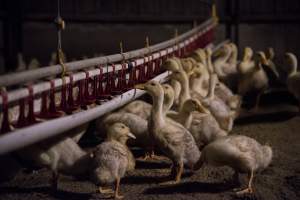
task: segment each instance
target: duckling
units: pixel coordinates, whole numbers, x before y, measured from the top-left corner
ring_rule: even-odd
[[[167,114],[168,117],[181,124],[190,131],[194,138],[199,149],[202,149],[206,145],[212,141],[220,137],[227,135],[227,132],[221,129],[218,123],[214,117],[210,113],[198,100],[194,99],[189,99],[185,101],[182,109],[180,112]]]
[[[235,87],[234,82],[235,79],[234,74],[235,76],[237,71],[229,62],[228,64],[228,59],[229,59],[232,53],[232,49],[230,45],[226,44],[217,52],[219,52],[219,56],[214,60],[213,64],[215,73],[217,74],[219,79],[226,84],[229,88],[233,88]]]
[[[144,84],[136,85],[135,88],[145,90],[151,95],[153,100],[153,104],[151,112],[151,116],[148,125],[149,133],[152,141],[166,156],[172,160],[173,164],[172,168],[172,172],[176,172],[175,180],[164,184],[172,184],[180,182],[184,163],[189,167],[193,168],[193,166],[198,160],[200,156],[200,152],[191,133],[180,124],[170,119],[166,118],[162,111],[164,97],[163,92],[163,88],[156,80],[152,80]]]
[[[285,87],[284,82],[281,81],[282,79],[279,74],[279,71],[273,60],[275,56],[275,54],[274,49],[270,47],[270,48],[267,49],[266,54],[266,63],[264,64],[262,64],[262,66],[266,73],[268,77],[269,81],[269,85],[270,89],[282,88]]]
[[[286,53],[285,56],[285,58],[288,64],[290,65],[291,69],[289,72],[288,77],[286,83],[287,81],[287,86],[289,91],[296,97],[299,102],[299,112],[300,110],[300,72],[297,71],[298,64],[297,63],[297,57],[292,53]]]
[[[254,60],[252,60],[253,54],[253,50],[249,47],[245,47],[244,50],[243,57],[242,61],[238,64],[237,68],[238,72],[240,75],[240,76],[244,74],[246,74],[252,70],[254,68],[255,64]]]
[[[40,62],[35,58],[33,58],[30,62],[28,66],[29,71],[30,70],[34,69],[38,69],[40,66]]]
[[[255,95],[256,93],[256,100],[254,110],[257,110],[259,105],[260,99],[261,96],[268,87],[269,86],[268,79],[266,73],[262,67],[262,64],[267,65],[267,61],[264,53],[259,51],[256,55],[255,60],[255,67],[244,75],[239,81],[238,88],[238,94],[244,97],[244,96],[254,92]]]
[[[61,173],[66,175],[70,175],[76,177],[86,176],[90,173],[92,160],[92,154],[86,152],[80,148],[80,147],[72,138],[63,136],[52,139],[49,139],[40,143],[26,147],[16,152],[24,163],[30,163],[30,165],[34,165],[40,167],[46,167],[52,171],[52,189],[57,190],[59,174]]]
[[[182,109],[184,103],[187,99],[194,98],[198,99],[207,109],[209,109],[212,114],[216,119],[220,125],[222,129],[228,131],[232,130],[233,124],[233,120],[235,115],[225,103],[223,100],[218,97],[214,95],[214,91],[217,80],[217,79],[216,75],[211,75],[210,85],[209,92],[207,96],[208,97],[203,97],[199,94],[193,91],[190,91],[189,86],[189,81],[186,74],[184,72],[180,71],[175,71],[177,72],[174,72],[170,75],[171,79],[174,79],[180,82],[182,88],[179,99],[179,106],[178,110]]]
[[[152,105],[146,102],[140,100],[136,100],[126,105],[117,111],[117,112],[122,113],[131,113],[136,115],[140,117],[145,120],[148,120],[150,116],[151,112]],[[163,85],[165,89],[164,92],[164,106],[163,104],[164,109],[162,110],[166,111],[170,109],[173,104],[175,96],[175,92],[173,88],[168,84],[165,84]]]
[[[238,55],[238,50],[237,46],[233,43],[229,43],[229,45],[231,48],[231,54],[227,62],[228,63],[230,67],[234,74],[235,73],[236,75],[237,71]]]
[[[248,187],[236,193],[239,195],[247,193],[253,193],[252,184],[255,172],[263,170],[268,167],[272,160],[273,153],[271,147],[267,145],[262,145],[255,140],[249,137],[240,135],[233,135],[231,136],[227,136],[216,140],[206,146],[201,153],[201,157],[199,161],[195,167],[198,169],[205,163],[215,166],[227,166],[231,167],[235,170],[236,174],[241,173],[248,173],[249,177]]]
[[[217,83],[215,89],[215,95],[222,99],[232,110],[236,111],[236,116],[239,114],[237,113],[241,105],[241,97],[238,95],[234,95],[232,91],[223,83],[217,78]],[[205,52],[206,52],[207,61],[208,67],[208,69],[212,69],[210,71],[210,74],[213,74],[213,70],[212,61],[211,59],[212,53],[211,49],[207,48]],[[209,85],[207,82],[207,87],[208,89]],[[209,83],[209,78],[208,81]]]
[[[154,146],[148,141],[150,141],[148,129],[148,121],[151,114],[152,105],[149,106],[150,110],[146,111],[147,116],[144,118],[140,116],[138,112],[132,112],[136,110],[123,109],[120,111],[115,112],[106,114],[105,116],[96,120],[96,126],[97,132],[101,137],[105,138],[107,133],[110,126],[115,123],[120,122],[124,124],[129,127],[131,131],[136,137],[136,139],[129,141],[129,145],[141,147],[147,151],[143,159],[146,160],[150,158],[153,159],[160,159],[161,157],[154,155]],[[174,91],[171,86],[167,84],[163,84],[164,94],[163,115],[170,109],[173,104],[174,100]]]
[[[22,53],[18,53],[17,56],[17,61],[18,65],[16,69],[17,72],[26,70],[26,62],[24,60]]]
[[[57,63],[57,52],[55,51],[51,53],[50,61],[49,62],[49,66],[56,65]]]
[[[129,160],[128,155],[130,152],[126,145],[127,139],[131,138],[135,139],[135,137],[130,131],[128,127],[121,123],[116,123],[110,126],[106,141],[97,146],[93,152],[95,169],[92,175],[93,180],[100,186],[99,191],[104,194],[113,192],[112,190],[102,188],[105,186],[107,186],[115,182],[115,187],[114,198],[119,199],[123,198],[123,196],[119,195],[120,181],[125,174],[128,168],[128,165],[132,165]]]
[[[206,60],[205,50],[201,48],[198,49],[193,52],[192,53],[190,56],[191,57],[197,61],[199,63],[201,63],[206,66],[207,65]]]
[[[166,70],[171,71],[182,70],[182,67],[180,62],[177,57],[173,57],[166,60],[163,64],[163,68]],[[178,105],[178,101],[181,88],[180,82],[179,84],[178,81],[172,80],[171,79],[170,84],[173,88],[175,93],[174,99],[175,105]]]

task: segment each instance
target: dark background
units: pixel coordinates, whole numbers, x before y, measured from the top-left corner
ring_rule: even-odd
[[[101,54],[106,55],[119,52],[119,42],[123,41],[125,51],[143,47],[145,43],[145,37],[149,35],[151,44],[160,42],[173,37],[175,28],[181,33],[193,27],[193,21],[202,22],[210,16],[212,1],[206,0],[61,0],[61,14],[67,23],[67,27],[63,34],[63,47],[69,61],[75,59],[81,59],[85,56],[90,57]],[[270,46],[274,47],[279,59],[285,51],[292,51],[298,55],[300,30],[300,0],[263,0],[259,1],[249,0],[217,0],[217,6],[221,21],[217,31],[217,40],[229,38],[238,44],[241,50],[246,44],[257,50],[263,50]],[[0,0],[0,73],[11,71],[17,66],[16,56],[18,52],[22,53],[27,64],[32,58],[36,58],[44,65],[48,65],[51,53],[56,50],[56,28],[53,22],[57,14],[57,0]]]

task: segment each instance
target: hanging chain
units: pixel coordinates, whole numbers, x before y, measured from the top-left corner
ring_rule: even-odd
[[[62,48],[62,38],[61,34],[62,32],[65,28],[65,22],[62,18],[60,14],[61,10],[61,4],[60,0],[57,0],[57,17],[55,21],[57,28],[57,57],[58,61],[62,68],[62,72],[61,75],[63,79],[63,81],[65,81],[64,77],[66,73],[66,67],[64,63],[64,54]]]

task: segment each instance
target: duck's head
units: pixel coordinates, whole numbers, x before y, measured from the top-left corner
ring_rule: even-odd
[[[201,113],[208,114],[210,113],[197,99],[189,99],[185,101],[182,108],[184,112],[188,112],[189,113],[195,111],[197,111]]]
[[[108,127],[107,138],[109,140],[114,140],[123,143],[124,145],[129,138],[136,139],[136,137],[131,133],[129,128],[125,125],[122,123],[115,123]]]
[[[173,57],[174,58],[170,58],[165,61],[162,66],[163,66],[164,69],[170,71],[174,71],[182,69],[181,63],[179,58]]]
[[[237,52],[237,47],[235,43],[230,43],[228,44],[232,51]]]
[[[153,97],[157,97],[161,96],[164,92],[162,85],[157,81],[153,80],[151,80],[145,83],[146,84],[141,84],[135,85],[135,87],[133,88],[147,91],[147,93],[148,93]]]
[[[227,55],[230,55],[231,51],[231,48],[229,44],[224,44],[221,48],[214,52],[214,57],[223,57]]]
[[[192,74],[193,73],[193,69],[196,67],[197,63],[193,58],[183,58],[185,59],[181,59],[182,66],[183,70],[187,73],[188,76]]]
[[[269,66],[269,63],[264,52],[260,51],[258,52],[257,52],[255,57],[255,61],[264,65]]]
[[[262,147],[263,156],[262,165],[263,165],[262,168],[264,169],[269,166],[271,162],[273,157],[273,153],[272,149],[269,145],[265,145],[263,146]]]
[[[248,61],[252,59],[253,55],[253,51],[250,47],[246,47],[245,46],[244,51],[243,61]]]
[[[288,69],[287,72],[288,70],[290,74],[293,73],[297,72],[297,56],[296,58],[295,54],[288,52],[286,53],[285,54],[285,61],[286,61],[288,65]]]
[[[170,110],[170,109],[172,106],[174,101],[175,95],[174,89],[173,89],[171,85],[167,84],[163,84],[162,86],[164,91],[164,102],[165,110]]]
[[[208,47],[208,48],[205,49],[205,53],[207,58],[211,57],[212,53],[212,49]]]
[[[170,76],[170,79],[176,80],[177,81],[181,83],[181,84],[185,82],[187,79],[188,81],[188,77],[185,71],[180,70],[176,70],[178,71],[174,71]]]
[[[275,52],[273,48],[271,47],[269,47],[266,52],[266,56],[268,60],[273,60],[275,56]]]

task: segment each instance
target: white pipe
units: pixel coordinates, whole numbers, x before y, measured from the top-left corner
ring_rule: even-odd
[[[158,52],[152,54],[154,60],[155,59],[160,58],[160,56],[164,56],[168,53],[169,54],[175,51],[188,45],[198,38],[199,37],[207,31],[202,31],[202,32],[194,36],[189,38],[175,46],[174,47],[170,47],[164,50],[160,51],[161,54]],[[23,98],[27,97],[29,94],[29,92],[27,88],[22,88],[9,92],[8,95],[8,102],[11,103]],[[50,89],[50,83],[49,81],[47,82],[41,82],[33,85],[33,93],[34,95]],[[74,82],[85,79],[86,76],[84,72],[79,72],[74,74],[73,75],[73,80]],[[61,87],[63,82],[61,78],[57,78],[55,79],[54,80],[55,88],[59,88]],[[93,70],[88,70],[90,77],[92,77],[100,74],[100,73],[99,69],[91,69]],[[110,64],[109,66],[108,64],[108,68],[104,67],[103,72],[103,73],[107,73],[112,71],[113,69]],[[137,64],[137,66],[140,65],[144,63],[144,58],[140,58],[136,60]],[[115,64],[115,70],[121,70],[122,68],[121,64]],[[67,75],[65,78],[67,85],[70,81],[70,79]],[[147,60],[152,57],[150,56],[146,56]],[[2,98],[0,98],[0,104],[2,104]],[[133,61],[133,67],[135,67],[136,66]]]
[[[181,35],[176,38],[171,39],[155,45],[151,46],[148,48],[144,48],[124,53],[125,54],[116,54],[108,56],[88,59],[83,60],[74,62],[66,63],[66,71],[72,71],[81,70],[89,67],[96,66],[101,64],[105,64],[109,61],[110,62],[118,62],[122,61],[124,55],[126,60],[138,57],[149,53],[149,51],[154,52],[167,48],[170,46],[174,46],[175,42],[181,42],[186,39],[196,34],[196,35],[203,34],[203,32],[208,30],[216,25],[213,19],[211,18],[206,21],[199,26]],[[59,74],[62,72],[62,67],[59,65],[52,65],[54,66],[49,66],[33,70],[30,70],[22,72],[16,73],[0,76],[0,86],[7,86],[14,85],[31,81]]]

